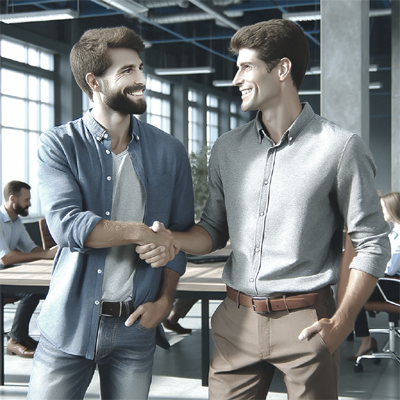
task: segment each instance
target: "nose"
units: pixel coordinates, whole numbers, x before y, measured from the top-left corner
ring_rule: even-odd
[[[239,86],[242,82],[243,84],[243,79],[241,75],[240,70],[238,70],[232,82],[233,86]]]
[[[140,84],[144,86],[146,83],[146,76],[143,70],[139,70],[139,72],[136,77],[135,82],[135,83]]]

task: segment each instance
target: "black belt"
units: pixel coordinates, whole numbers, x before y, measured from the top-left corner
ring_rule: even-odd
[[[127,317],[134,312],[134,305],[132,299],[131,301],[125,302],[108,302],[102,301],[101,304],[100,311],[100,315],[104,316],[115,317]]]

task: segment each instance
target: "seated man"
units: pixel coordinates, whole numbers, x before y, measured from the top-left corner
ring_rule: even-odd
[[[50,259],[54,258],[57,248],[57,246],[49,250],[44,250],[36,245],[32,240],[26,230],[19,215],[23,216],[27,216],[30,205],[30,186],[24,182],[16,181],[12,181],[7,183],[4,189],[5,204],[0,207],[0,259],[3,266],[7,265],[32,261],[42,259]],[[37,342],[29,336],[29,326],[30,320],[40,300],[46,296],[35,294],[12,294],[11,295],[20,299],[15,315],[12,328],[9,334],[10,338],[7,345],[7,353],[15,354],[27,358],[32,358],[37,344]]]

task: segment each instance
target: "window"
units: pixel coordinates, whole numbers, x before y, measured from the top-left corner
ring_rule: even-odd
[[[207,124],[206,129],[207,147],[211,148],[218,137],[219,126],[218,109],[219,102],[217,97],[208,94],[206,104],[208,108],[206,114],[206,118]]]
[[[40,133],[49,129],[54,126],[54,80],[51,73],[40,74],[37,68],[47,71],[52,71],[54,67],[53,54],[26,44],[11,41],[7,39],[1,38],[0,43],[0,54],[2,58],[2,68],[0,68],[0,152],[1,156],[0,169],[0,181],[2,190],[6,183],[12,180],[20,180],[28,183],[31,187],[32,205],[30,209],[30,216],[40,216],[41,212],[38,194],[37,169],[37,155],[38,141]],[[13,68],[13,64],[7,63],[6,58],[27,65],[23,67]],[[34,72],[29,66],[37,67]]]
[[[193,90],[189,90],[188,93],[189,106],[188,107],[188,153],[198,153],[201,151],[204,144],[203,134],[201,126],[200,115],[200,111],[198,106],[198,102],[200,98],[199,94]]]
[[[155,93],[148,94],[146,98],[147,102],[147,122],[157,127],[170,134],[171,132],[171,104],[169,96],[171,92],[171,86],[170,84],[148,76],[146,83],[146,89]]]
[[[239,118],[239,106],[235,103],[231,102],[230,105],[230,129],[234,129],[240,125]]]

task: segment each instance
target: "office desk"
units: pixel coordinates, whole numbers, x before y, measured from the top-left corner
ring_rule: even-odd
[[[224,262],[219,263],[201,264],[196,264],[188,263],[185,275],[180,279],[177,289],[176,297],[181,298],[194,298],[202,300],[202,364],[201,368],[202,374],[202,383],[204,387],[208,384],[208,373],[210,357],[209,346],[210,346],[209,335],[209,299],[224,299],[226,296],[226,289],[220,278],[222,273]],[[0,270],[0,332],[4,332],[4,313],[3,294],[14,293],[35,293],[46,294],[50,283],[52,266],[53,260],[40,260],[38,261],[7,268]],[[0,385],[4,385],[4,342],[0,347]],[[218,254],[228,254],[225,249]]]

